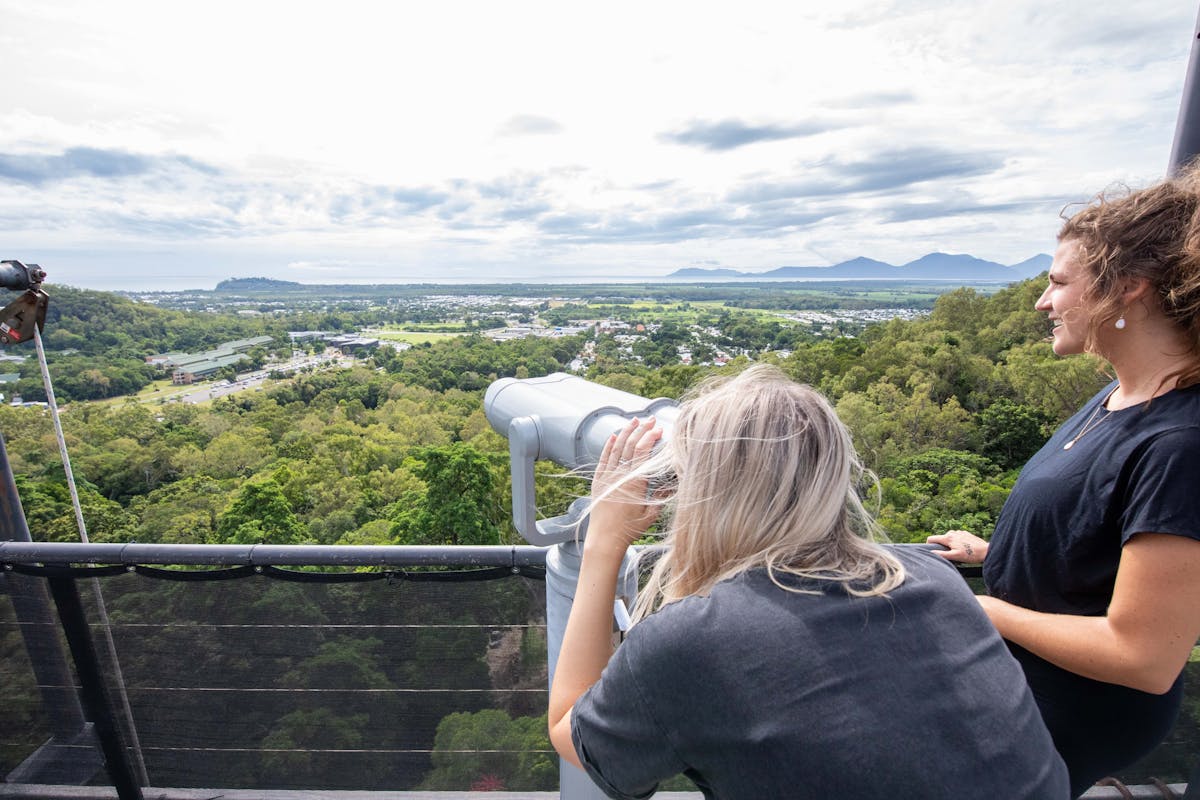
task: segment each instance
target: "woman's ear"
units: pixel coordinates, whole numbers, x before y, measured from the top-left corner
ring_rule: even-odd
[[[1127,307],[1135,302],[1151,296],[1152,292],[1152,287],[1149,280],[1145,278],[1136,278],[1126,281],[1122,293],[1122,304]]]

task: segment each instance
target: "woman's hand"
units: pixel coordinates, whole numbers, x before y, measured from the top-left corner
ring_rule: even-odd
[[[629,477],[638,465],[642,464],[663,435],[662,429],[656,427],[653,416],[643,421],[634,418],[620,431],[612,435],[606,443],[597,465],[592,484],[592,502],[586,545],[607,547],[623,553],[630,544],[644,534],[659,515],[660,506],[647,500],[648,483],[645,477]]]
[[[663,435],[651,417],[642,423],[635,419],[607,441],[597,465],[592,487],[593,500],[576,591],[563,637],[551,690],[547,715],[550,739],[558,754],[575,766],[581,766],[571,735],[571,710],[580,696],[598,680],[612,653],[613,610],[618,572],[628,546],[643,534],[658,515],[659,505],[647,501],[647,481],[643,476],[630,480],[629,475],[642,463]]]
[[[927,542],[946,546],[947,550],[934,550],[937,554],[953,562],[970,563],[981,563],[985,560],[988,550],[988,542],[970,532],[961,530],[951,530],[944,534],[929,536]]]

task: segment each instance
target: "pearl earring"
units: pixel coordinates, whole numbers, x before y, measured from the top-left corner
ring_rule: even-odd
[[[1114,323],[1114,327],[1119,330],[1125,329],[1126,325],[1126,321],[1123,315]]]

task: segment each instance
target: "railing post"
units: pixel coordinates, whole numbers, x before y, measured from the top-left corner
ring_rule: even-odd
[[[582,558],[582,542],[569,541],[550,547],[546,556],[547,640],[549,681],[552,686],[557,661],[579,578],[579,570]],[[603,800],[606,796],[583,771],[560,759],[560,800]],[[620,573],[622,577],[617,593],[619,600],[631,605],[636,595],[637,582],[634,556],[630,550],[623,563]]]
[[[79,677],[83,702],[92,720],[104,757],[104,765],[120,800],[143,800],[143,794],[134,774],[132,765],[121,743],[112,704],[105,689],[103,672],[99,662],[75,580],[64,571],[63,575],[47,579]]]

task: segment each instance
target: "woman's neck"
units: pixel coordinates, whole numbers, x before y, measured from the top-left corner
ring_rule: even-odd
[[[1196,355],[1190,348],[1186,332],[1170,321],[1160,311],[1141,305],[1141,313],[1130,313],[1128,325],[1122,329],[1106,328],[1097,341],[1099,354],[1111,364],[1118,380],[1119,386],[1109,399],[1107,406],[1111,411],[1145,403],[1176,388],[1177,374],[1194,369],[1197,365]]]
[[[1135,354],[1125,358],[1110,358],[1119,386],[1108,399],[1108,410],[1117,410],[1144,403],[1170,391],[1176,387],[1178,373],[1188,370],[1195,366],[1195,357],[1148,348],[1140,356]]]

